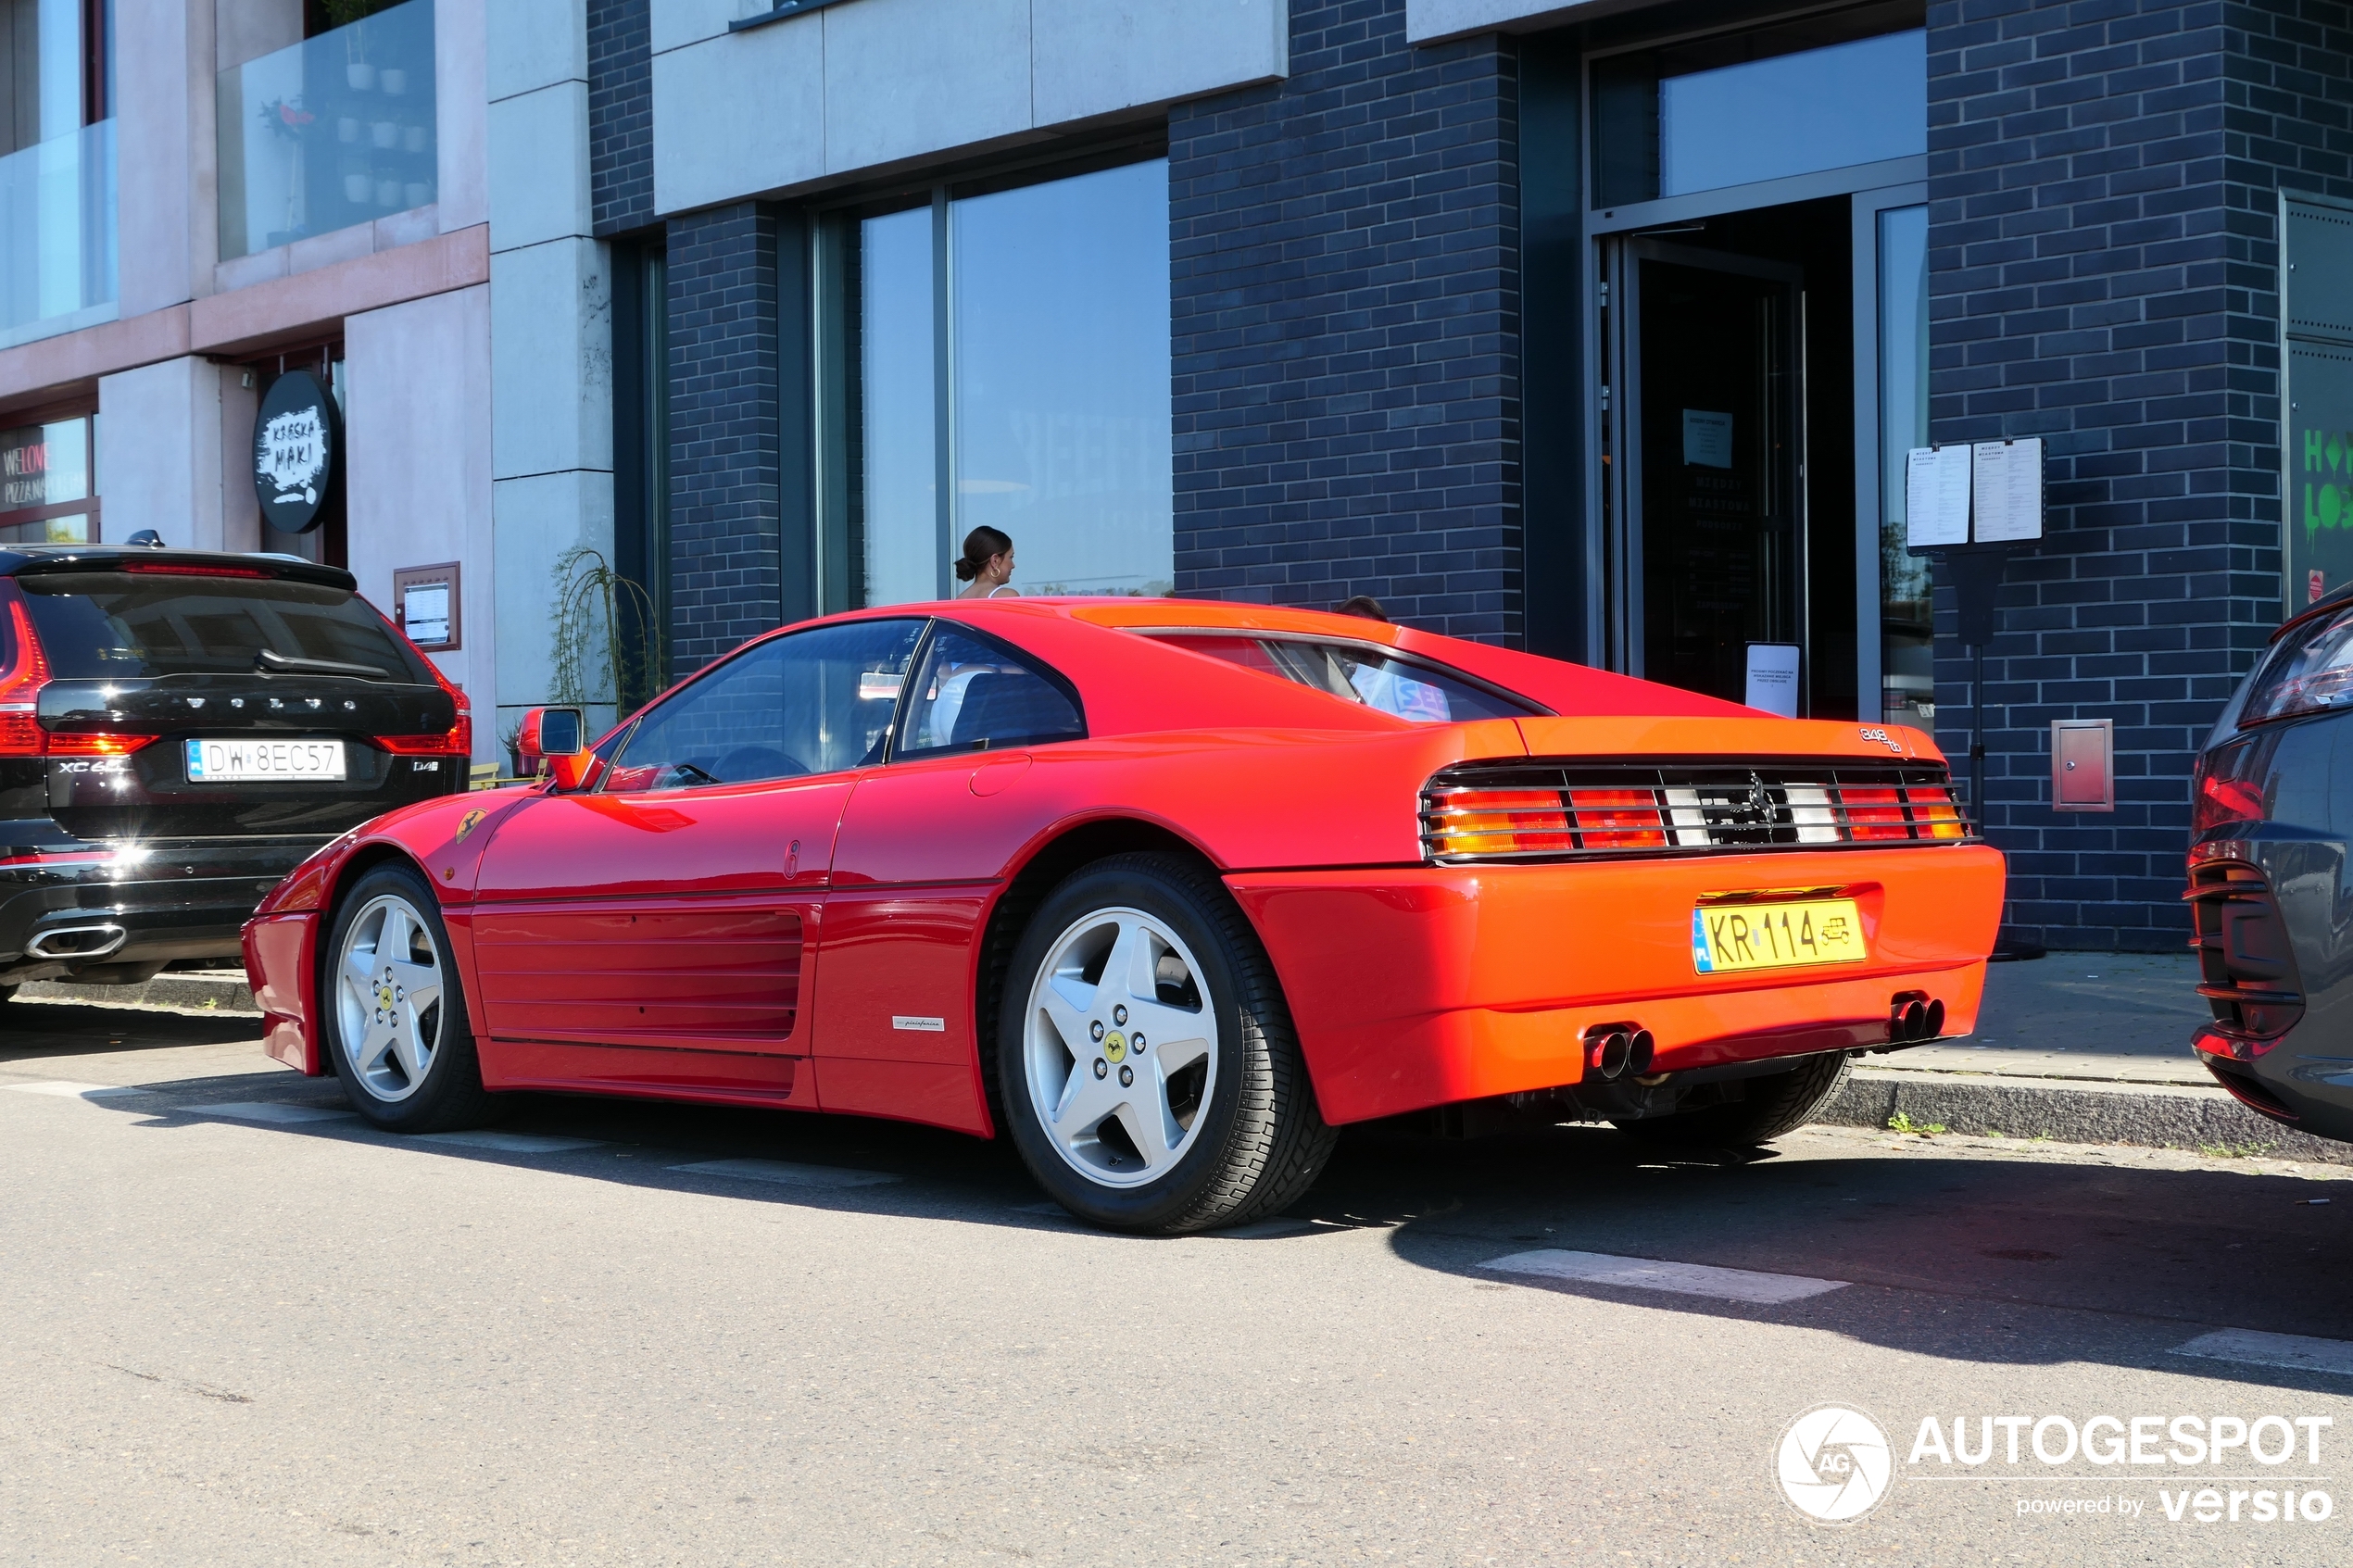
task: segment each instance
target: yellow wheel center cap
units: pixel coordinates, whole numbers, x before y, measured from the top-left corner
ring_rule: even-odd
[[[1114,1063],[1121,1062],[1126,1054],[1126,1041],[1123,1035],[1115,1031],[1105,1035],[1104,1049],[1107,1059]]]

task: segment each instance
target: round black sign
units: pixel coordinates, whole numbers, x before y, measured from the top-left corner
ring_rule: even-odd
[[[294,370],[275,379],[262,398],[257,416],[254,442],[254,479],[262,518],[268,525],[283,533],[302,533],[316,528],[341,478],[342,433],[338,408],[330,391],[312,371]]]

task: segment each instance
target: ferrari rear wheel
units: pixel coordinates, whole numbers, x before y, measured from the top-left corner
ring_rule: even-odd
[[[421,875],[405,867],[387,865],[366,873],[343,899],[333,924],[320,999],[322,1045],[349,1099],[364,1117],[384,1129],[419,1134],[475,1126],[496,1118],[500,1102],[484,1089],[459,982],[437,900]]]
[[[1315,1181],[1337,1138],[1319,1115],[1272,965],[1226,889],[1202,867],[1172,854],[1124,854],[1082,869],[1046,897],[1011,958],[997,1039],[1007,1118],[1015,1144],[1038,1182],[1073,1213],[1108,1226],[1148,1234],[1176,1234],[1244,1222],[1289,1206]]]
[[[1616,1122],[1620,1130],[1645,1139],[1686,1146],[1731,1148],[1754,1148],[1809,1123],[1847,1079],[1849,1057],[1839,1050],[1809,1058],[1789,1071],[1742,1081],[1746,1095],[1741,1100],[1668,1115]]]

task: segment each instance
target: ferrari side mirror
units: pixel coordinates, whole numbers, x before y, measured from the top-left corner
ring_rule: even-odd
[[[578,708],[546,707],[528,709],[522,721],[517,746],[526,776],[550,776],[559,791],[577,790],[590,778],[596,759],[587,747],[584,715]]]

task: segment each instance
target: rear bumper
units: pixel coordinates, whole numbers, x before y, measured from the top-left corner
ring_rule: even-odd
[[[1335,1124],[1581,1081],[1580,1034],[1593,1023],[1637,1023],[1656,1037],[1655,1073],[1887,1044],[1890,1001],[1896,992],[1921,991],[1945,1004],[1947,1036],[1972,1030],[1998,921],[2005,872],[2000,852],[1977,845],[1895,849],[1554,865],[1410,868],[1238,874],[1227,880],[1266,946],[1281,980],[1325,1118]],[[1870,957],[1867,962],[1705,976],[1693,970],[1691,911],[1710,895],[1772,890],[1835,890],[1860,905]]]
[[[241,950],[240,930],[266,893],[324,840],[306,838],[156,844],[130,850],[97,845],[10,859],[0,866],[0,985],[196,960],[235,960]]]

